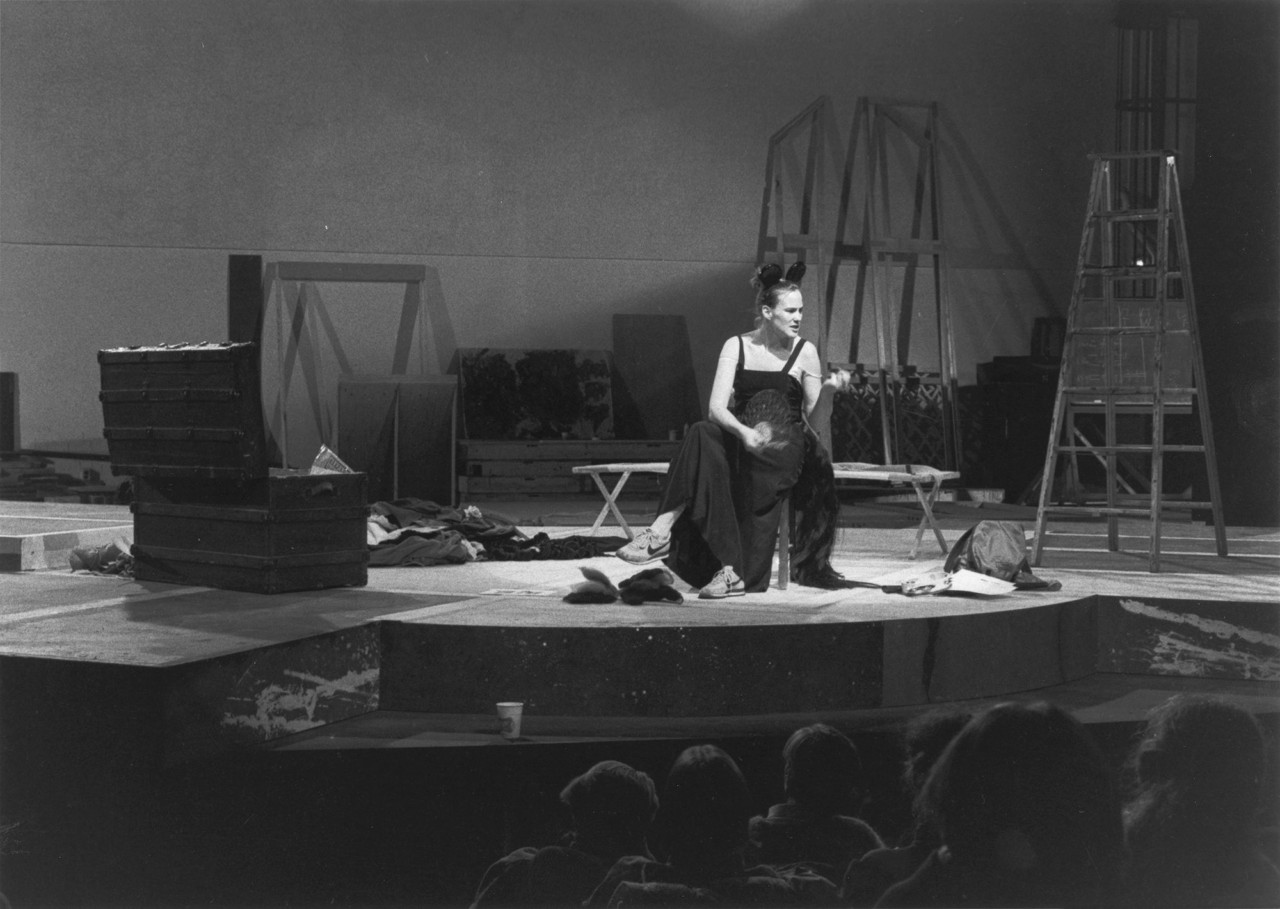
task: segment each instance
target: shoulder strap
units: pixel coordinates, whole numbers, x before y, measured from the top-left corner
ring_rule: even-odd
[[[806,342],[804,339],[800,339],[793,350],[788,360],[780,372],[789,373],[801,350]]]
[[[738,335],[739,347],[739,355],[737,367],[740,370],[744,369],[745,357],[745,349],[742,335]]]

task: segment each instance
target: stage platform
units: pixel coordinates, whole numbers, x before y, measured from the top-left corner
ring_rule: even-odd
[[[1272,737],[1280,736],[1280,532],[1232,528],[1230,558],[1216,558],[1208,529],[1186,521],[1166,526],[1164,572],[1148,573],[1141,527],[1125,525],[1127,553],[1105,553],[1098,528],[1056,522],[1040,574],[1063,589],[995,597],[906,597],[869,588],[827,592],[798,586],[724,601],[702,601],[690,590],[683,604],[570,605],[561,598],[588,564],[618,581],[638,570],[614,558],[370,569],[368,586],[269,596],[97,576],[58,566],[0,572],[0,877],[13,905],[100,906],[466,906],[487,864],[520,844],[553,842],[557,794],[567,780],[600,759],[623,760],[660,780],[683,747],[709,741],[732,752],[763,808],[781,797],[781,743],[797,727],[822,720],[852,735],[879,801],[867,817],[886,836],[905,829],[910,805],[894,801],[902,720],[941,704],[973,710],[1002,699],[1050,699],[1084,721],[1114,767],[1120,767],[1146,711],[1177,691],[1216,693],[1252,710]],[[848,578],[883,581],[920,574],[943,563],[937,544],[908,560],[920,512],[908,504],[858,505],[842,517],[835,563]],[[0,535],[24,553],[56,518],[85,546],[113,540],[130,527],[124,508],[27,504],[0,522]],[[570,537],[590,527],[600,503],[580,498],[484,503],[530,531]],[[1034,521],[1027,508],[948,502],[937,509],[948,542],[982,518]],[[524,737],[512,743],[498,735],[493,702],[525,700]],[[629,502],[626,511],[642,526],[650,504]]]
[[[370,569],[368,586],[269,596],[131,580],[52,568],[0,573],[0,645],[9,691],[48,688],[89,704],[107,690],[114,705],[128,691],[167,764],[241,747],[355,747],[501,743],[490,717],[495,700],[524,700],[526,742],[586,735],[686,735],[707,724],[726,732],[810,716],[889,717],[935,705],[1057,692],[1067,700],[1093,685],[1102,701],[1076,703],[1079,709],[1139,710],[1169,679],[1193,679],[1269,704],[1280,691],[1280,531],[1231,529],[1229,558],[1214,556],[1210,529],[1192,522],[1165,525],[1163,572],[1147,572],[1142,523],[1124,526],[1125,553],[1108,553],[1099,526],[1054,522],[1039,577],[1062,582],[1062,590],[1017,592],[1002,597],[905,596],[868,588],[828,591],[799,586],[720,601],[701,600],[686,586],[684,603],[573,605],[562,600],[585,564],[619,581],[640,570],[613,558]],[[842,517],[834,566],[849,578],[891,584],[941,566],[943,555],[934,543],[916,562],[907,559],[919,513],[907,504],[856,507]],[[532,501],[484,505],[517,520],[529,533],[584,534],[596,503]],[[121,536],[119,507],[49,505],[44,515],[30,502],[21,520],[80,520],[82,533]],[[949,541],[978,519],[1021,519],[1030,530],[1035,513],[989,503],[942,504],[938,515]],[[1087,681],[1101,675],[1159,683],[1098,686]],[[632,506],[640,523],[646,518],[644,503]]]

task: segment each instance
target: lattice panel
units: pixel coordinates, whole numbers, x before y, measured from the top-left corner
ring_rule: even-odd
[[[849,461],[873,463],[881,463],[883,459],[883,438],[880,414],[878,385],[864,382],[850,386],[849,391],[835,395],[832,409],[831,424],[833,459],[837,461]]]
[[[902,463],[935,465],[948,465],[948,460],[945,439],[942,386],[936,384],[914,383],[897,383],[894,388],[896,395],[897,437],[896,460]]]

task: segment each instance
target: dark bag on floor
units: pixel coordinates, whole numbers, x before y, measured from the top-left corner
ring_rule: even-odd
[[[1058,581],[1049,582],[1036,577],[1031,571],[1026,555],[1025,530],[1020,523],[1008,521],[982,521],[967,530],[952,547],[944,563],[944,570],[949,573],[961,568],[1013,582],[1017,589],[1057,590],[1062,586]]]

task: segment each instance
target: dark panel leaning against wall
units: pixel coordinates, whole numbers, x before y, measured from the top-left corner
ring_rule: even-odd
[[[1195,183],[1184,193],[1201,337],[1227,523],[1235,525],[1272,526],[1280,523],[1280,464],[1274,455],[1280,444],[1280,87],[1280,5],[1271,2],[1197,3],[1181,7],[1199,20]]]

